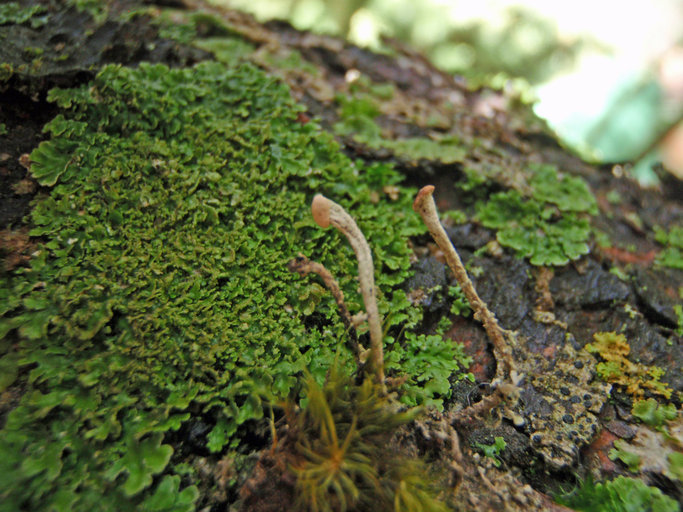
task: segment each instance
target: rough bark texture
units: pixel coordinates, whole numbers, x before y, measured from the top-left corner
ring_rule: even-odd
[[[664,264],[665,251],[675,251],[675,242],[661,237],[683,224],[683,186],[664,172],[660,188],[644,189],[622,174],[622,165],[589,166],[563,148],[530,109],[496,90],[472,90],[398,43],[388,42],[393,55],[378,55],[333,38],[298,31],[283,22],[259,24],[246,15],[188,0],[181,2],[112,1],[100,20],[66,2],[41,2],[50,21],[35,28],[28,22],[0,24],[0,112],[0,191],[0,244],[6,277],[28,266],[42,239],[29,236],[32,201],[50,196],[51,189],[32,178],[29,153],[48,137],[41,128],[61,110],[46,99],[49,88],[86,85],[106,62],[134,66],[145,60],[182,68],[212,57],[208,47],[161,37],[155,20],[170,6],[178,17],[202,10],[229,26],[230,37],[252,45],[245,58],[286,83],[295,99],[306,107],[298,116],[302,125],[314,120],[337,138],[344,153],[354,159],[393,164],[405,178],[402,185],[416,188],[433,183],[439,211],[462,210],[466,215],[460,223],[444,220],[449,236],[467,266],[478,293],[496,315],[502,327],[516,332],[512,353],[525,379],[492,412],[465,420],[456,413],[494,392],[486,387],[496,374],[496,362],[484,329],[472,318],[451,313],[451,299],[442,291],[455,283],[426,233],[411,240],[415,255],[412,277],[403,285],[408,295],[425,310],[420,330],[431,334],[444,316],[453,321],[445,337],[464,344],[476,382],[456,382],[441,414],[434,412],[398,433],[395,440],[426,458],[443,473],[452,506],[458,510],[563,510],[547,496],[573,483],[573,474],[601,479],[630,474],[658,486],[680,503],[683,498],[681,482],[661,460],[681,449],[680,414],[683,355],[681,347],[683,276],[680,262]],[[253,459],[235,476],[226,450],[208,456],[199,441],[210,427],[194,419],[164,440],[174,445],[177,463],[192,461],[199,483],[198,509],[292,510],[294,481],[284,455],[288,443],[269,449],[265,422],[251,437],[241,456]],[[506,243],[502,227],[485,227],[483,204],[497,193],[511,191],[529,202],[537,201],[547,224],[528,224],[536,232],[563,219],[587,218],[593,231],[552,262],[532,265],[536,254]],[[535,180],[543,168],[550,169],[551,181],[577,176],[587,183],[598,208],[560,205],[543,196]],[[598,333],[622,334],[630,349],[621,377],[607,383],[598,376],[597,366],[610,351],[589,353],[584,349]],[[643,424],[631,412],[633,401],[650,397],[676,406],[678,416],[666,424],[673,442]],[[30,387],[24,371],[0,396],[2,425]],[[608,456],[617,439],[643,455],[631,474],[623,463]],[[194,21],[197,39],[224,36],[208,18]],[[648,387],[647,371],[628,374],[628,367],[662,368],[661,388]],[[477,445],[491,445],[497,436],[507,442],[498,459],[483,456]],[[22,332],[6,331],[3,352],[10,355]],[[127,18],[123,15],[141,7],[148,10]],[[295,49],[301,58],[283,64]],[[1,310],[16,315],[22,313],[18,306]],[[658,461],[644,461],[646,451]],[[391,186],[379,192],[391,196]]]

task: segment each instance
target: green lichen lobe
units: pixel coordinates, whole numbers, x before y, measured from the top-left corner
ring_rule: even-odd
[[[578,511],[603,512],[644,512],[648,511],[667,512],[676,512],[680,510],[678,504],[671,498],[663,494],[658,488],[646,485],[642,480],[620,476],[613,480],[595,483],[590,479],[582,482],[580,486],[569,493],[556,497],[558,502]]]
[[[630,353],[630,347],[624,335],[613,332],[600,332],[594,334],[594,342],[586,345],[585,349],[590,353],[599,355],[604,361],[598,363],[597,370],[599,376],[606,381],[623,387],[628,394],[640,398],[647,391],[667,398],[671,397],[672,389],[660,380],[666,371],[656,366],[648,366],[630,361],[628,357]]]
[[[663,250],[658,254],[655,261],[657,265],[678,269],[683,269],[683,226],[672,226],[668,232],[660,227],[655,225],[655,240],[664,246]]]
[[[597,213],[597,204],[586,183],[579,178],[558,173],[555,167],[548,165],[530,165],[530,197],[526,197],[520,192],[513,189],[492,194],[487,201],[478,203],[477,208],[478,219],[485,226],[496,230],[499,243],[514,250],[519,256],[528,258],[533,265],[563,265],[584,255],[589,252],[588,241],[591,230],[587,215]]]
[[[43,14],[47,11],[43,5],[36,5],[28,7],[23,7],[17,2],[8,2],[0,5],[0,25],[15,24],[22,24],[30,21],[31,28],[37,28],[47,23],[47,16]]]
[[[422,159],[446,163],[461,162],[466,154],[466,150],[457,136],[453,135],[432,133],[429,137],[403,137],[394,139],[383,136],[382,129],[377,123],[377,118],[381,115],[380,105],[382,101],[391,98],[392,87],[386,88],[387,84],[378,84],[371,86],[365,83],[352,88],[353,96],[348,98],[345,94],[338,94],[335,99],[339,106],[339,113],[340,119],[333,127],[337,135],[350,137],[357,142],[364,144],[373,149],[385,149],[390,151],[400,158],[417,161]],[[366,88],[369,92],[360,92]]]

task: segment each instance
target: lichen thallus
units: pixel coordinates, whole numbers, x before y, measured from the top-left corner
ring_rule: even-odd
[[[494,355],[498,364],[494,381],[494,393],[476,404],[450,415],[451,421],[458,421],[486,411],[498,404],[504,398],[514,393],[522,377],[516,370],[511,348],[514,343],[514,334],[500,327],[496,318],[477,293],[455,248],[449,239],[439,220],[433,196],[434,186],[428,184],[418,192],[412,207],[421,217],[434,240],[445,256],[447,262],[474,312],[474,317],[481,322],[493,346]],[[370,371],[378,382],[384,385],[384,372],[381,321],[377,308],[372,257],[367,241],[351,216],[338,204],[318,193],[312,201],[312,214],[316,223],[323,228],[333,225],[347,237],[358,259],[359,282],[366,310],[371,343],[368,360]],[[332,275],[321,265],[301,256],[289,264],[289,269],[303,274],[314,272],[320,275],[328,288],[334,296],[345,324],[349,326],[353,322],[344,303],[342,293]],[[354,339],[353,343],[359,357],[358,346]]]

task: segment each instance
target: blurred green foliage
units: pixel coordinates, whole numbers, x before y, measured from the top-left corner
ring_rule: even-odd
[[[661,159],[656,147],[668,130],[680,122],[683,107],[679,101],[669,98],[654,74],[652,62],[640,62],[633,66],[633,71],[625,75],[618,69],[606,69],[603,76],[595,76],[596,69],[583,70],[580,66],[585,55],[602,56],[607,63],[616,49],[603,42],[600,34],[560,32],[561,21],[543,16],[531,6],[525,6],[523,2],[503,8],[489,7],[489,16],[483,16],[484,9],[462,0],[416,2],[411,0],[211,0],[216,3],[225,4],[253,13],[260,19],[283,18],[298,28],[344,37],[355,43],[381,52],[394,53],[397,47],[389,38],[420,51],[440,68],[465,78],[470,87],[486,86],[507,91],[512,96],[527,102],[541,100],[538,111],[566,144],[586,160],[598,162],[634,162],[634,167],[629,169],[641,182],[652,183],[659,180],[651,168]],[[602,98],[595,109],[567,109],[567,103],[586,104],[586,94]],[[536,88],[550,82],[562,75],[576,77],[551,91]],[[610,84],[607,94],[592,86],[598,79]]]
[[[217,3],[227,4],[255,14],[260,18],[285,18],[299,28],[341,36],[363,45],[369,44],[375,50],[392,51],[381,42],[381,37],[393,38],[417,48],[443,69],[465,76],[475,83],[490,83],[494,77],[520,77],[532,84],[542,82],[555,73],[570,66],[580,51],[591,43],[585,39],[561,40],[554,24],[531,10],[520,7],[509,8],[500,23],[494,24],[481,20],[458,22],[458,3],[415,2],[411,0],[280,0],[276,2],[269,0],[212,0]],[[370,32],[370,36],[359,33],[363,27]]]
[[[378,96],[388,89],[372,87],[370,92],[364,93],[354,89],[354,95],[350,97],[340,94],[335,97],[335,101],[340,105],[339,114],[341,119],[333,127],[336,134],[349,137],[372,148],[383,148],[391,150],[399,157],[414,160],[426,159],[440,161],[446,163],[461,161],[466,154],[466,150],[459,142],[458,138],[452,135],[433,135],[429,138],[425,137],[412,137],[393,139],[382,136],[382,131],[376,120],[380,113]]]
[[[664,247],[657,256],[655,261],[657,265],[679,269],[683,269],[683,227],[679,226],[673,226],[668,232],[659,226],[655,226],[654,230],[655,234],[655,240]]]
[[[474,447],[481,451],[485,457],[491,458],[496,468],[497,467],[501,467],[501,461],[498,457],[506,447],[507,445],[503,437],[496,436],[493,443],[489,445],[480,443],[474,443]]]
[[[11,24],[21,24],[29,21],[32,28],[37,28],[47,23],[46,8],[41,5],[36,5],[29,7],[23,7],[17,2],[8,2],[0,5],[0,25]]]
[[[677,415],[675,404],[659,404],[653,397],[646,400],[639,400],[634,403],[632,409],[632,414],[646,424],[656,428],[661,427],[667,421],[674,420]]]

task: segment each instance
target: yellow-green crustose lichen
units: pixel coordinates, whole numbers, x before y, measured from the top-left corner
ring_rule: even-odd
[[[0,289],[0,363],[17,362],[26,378],[26,392],[0,432],[0,511],[24,508],[35,510],[192,510],[197,496],[192,470],[176,471],[184,428],[198,418],[211,426],[204,445],[211,453],[239,448],[246,422],[263,417],[261,398],[296,391],[304,367],[320,380],[335,359],[351,365],[352,356],[344,347],[345,332],[333,301],[318,285],[290,274],[285,263],[300,251],[327,265],[339,280],[351,310],[362,309],[356,289],[354,255],[337,233],[317,230],[307,210],[314,193],[322,192],[344,205],[356,218],[372,246],[381,313],[386,313],[386,372],[408,376],[402,397],[409,404],[432,402],[450,391],[449,379],[466,360],[458,347],[438,336],[418,336],[410,332],[421,316],[398,286],[409,274],[409,237],[423,230],[410,208],[413,193],[400,189],[396,200],[382,194],[383,187],[397,184],[401,177],[387,164],[366,165],[350,161],[315,122],[302,123],[286,86],[248,63],[233,67],[209,61],[185,70],[142,64],[136,70],[113,65],[103,68],[92,82],[76,89],[50,91],[49,97],[62,111],[45,129],[50,138],[31,154],[33,176],[51,192],[37,201],[31,216],[32,235],[43,241],[28,267],[2,277]]]
[[[596,367],[598,374],[604,381],[624,387],[627,393],[635,397],[641,397],[647,391],[667,398],[671,397],[672,389],[659,379],[665,374],[665,370],[655,366],[646,366],[640,363],[635,363],[629,360],[630,347],[624,335],[613,332],[600,332],[594,334],[594,342],[586,345],[585,349],[590,353],[599,355],[603,360]]]

